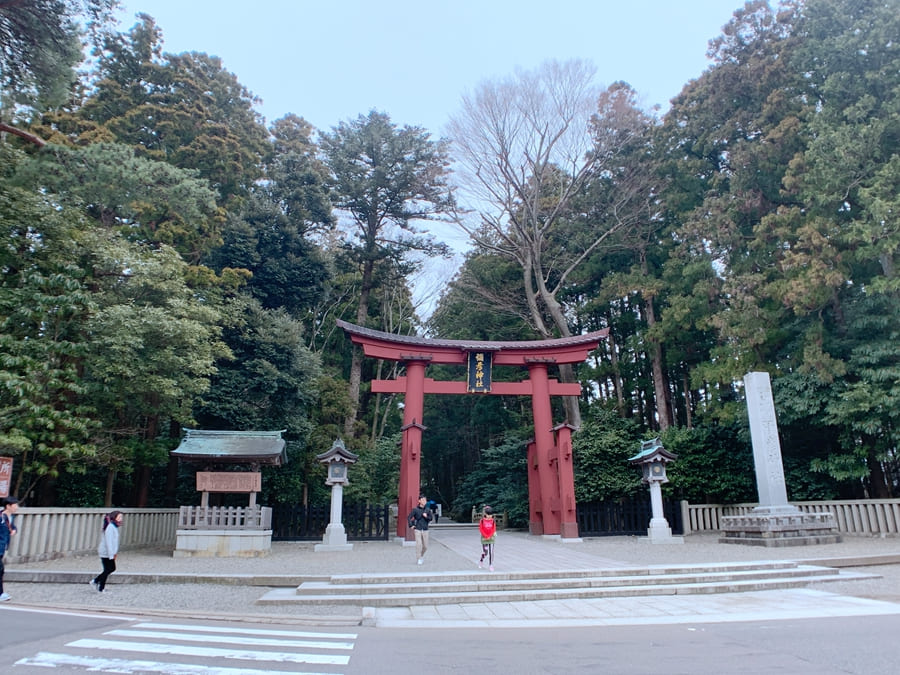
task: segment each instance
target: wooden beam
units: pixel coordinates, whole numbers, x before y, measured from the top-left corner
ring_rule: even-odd
[[[424,394],[468,394],[466,382],[444,381],[437,381],[431,378],[425,378],[424,388]],[[513,382],[503,382],[493,381],[490,393],[494,395],[515,395],[528,396],[532,395],[531,381]],[[371,389],[372,393],[383,393],[404,394],[406,390],[407,378],[402,376],[392,380],[371,380]],[[550,395],[561,396],[580,396],[582,392],[580,383],[561,383],[552,378],[549,382]]]

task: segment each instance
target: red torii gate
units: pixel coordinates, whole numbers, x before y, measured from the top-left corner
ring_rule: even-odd
[[[454,394],[481,393],[531,396],[535,431],[535,437],[528,447],[529,531],[535,535],[559,535],[564,538],[578,538],[578,530],[575,512],[574,478],[571,448],[571,426],[566,423],[553,427],[550,400],[550,395],[577,396],[581,394],[581,383],[562,383],[548,377],[548,364],[582,363],[608,333],[608,329],[577,336],[548,340],[513,342],[427,339],[386,333],[338,320],[336,324],[349,334],[353,343],[363,346],[365,356],[405,363],[406,376],[391,380],[373,380],[371,386],[374,393],[400,393],[405,395],[402,434],[397,536],[409,538],[404,517],[416,504],[420,488],[420,463],[424,394]],[[424,376],[429,363],[469,365],[469,381],[436,381]],[[530,379],[520,382],[491,382],[492,365],[527,366]]]

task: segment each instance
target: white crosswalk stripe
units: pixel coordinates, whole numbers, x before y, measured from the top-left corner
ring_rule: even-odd
[[[116,637],[125,637],[167,639],[194,642],[229,644],[233,643],[233,638],[223,635],[203,635],[164,631],[117,629],[105,634]],[[302,649],[353,649],[353,643],[330,643],[322,641],[298,640],[290,640],[282,638],[264,638],[241,636],[241,645],[245,647],[252,646],[271,646],[292,647]]]
[[[16,666],[30,666],[82,668],[91,672],[130,673],[169,673],[173,675],[258,675],[276,672],[298,675],[338,674],[331,668],[348,665],[356,633],[334,633],[204,625],[191,625],[143,622],[130,627],[107,630],[100,638],[81,638],[65,644],[71,653],[42,652],[16,662]],[[322,671],[286,671],[275,668],[274,664],[303,664],[328,667]],[[195,658],[199,663],[182,663],[165,660],[169,656]],[[146,655],[153,658],[120,659],[122,652]],[[252,661],[252,667],[242,667],[234,661]]]

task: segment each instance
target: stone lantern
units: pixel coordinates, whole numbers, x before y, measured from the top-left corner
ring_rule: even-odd
[[[669,480],[666,475],[666,464],[676,459],[676,455],[666,450],[657,437],[650,440],[641,442],[640,452],[629,459],[630,463],[641,466],[643,475],[641,481],[649,485],[651,498],[652,517],[648,529],[648,542],[653,543],[683,543],[682,537],[672,537],[671,529],[664,515],[661,491],[661,485]]]
[[[348,543],[345,531],[342,522],[342,496],[343,486],[348,484],[348,467],[359,459],[357,455],[347,450],[342,440],[338,438],[327,452],[317,455],[317,460],[327,465],[326,485],[332,486],[330,520],[323,538],[323,543],[315,545],[315,551],[339,551],[352,550],[353,545]]]

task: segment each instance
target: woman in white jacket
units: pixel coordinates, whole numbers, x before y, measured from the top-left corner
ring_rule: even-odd
[[[121,511],[115,510],[104,516],[103,527],[98,550],[102,565],[103,571],[89,583],[102,593],[104,589],[108,578],[116,569],[116,558],[119,547],[119,527],[124,519]]]

